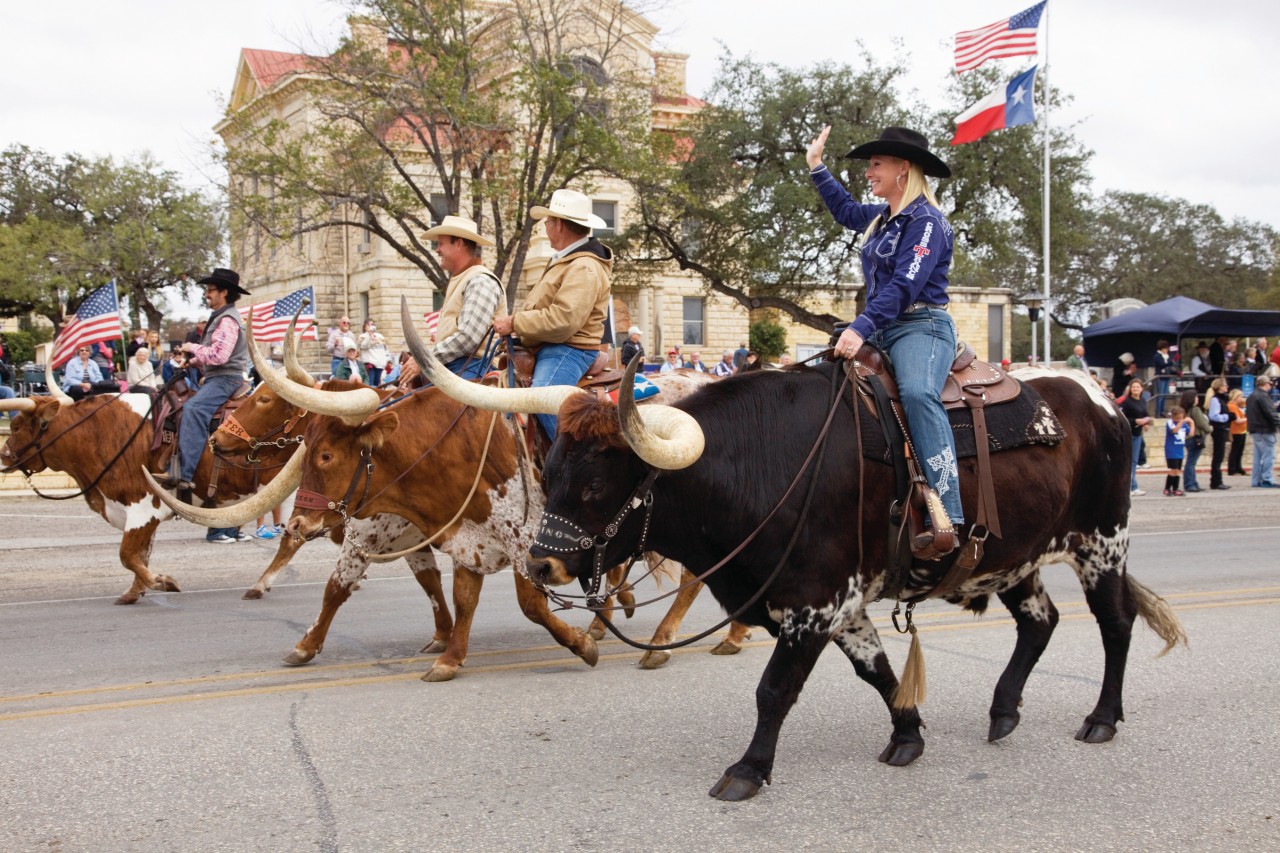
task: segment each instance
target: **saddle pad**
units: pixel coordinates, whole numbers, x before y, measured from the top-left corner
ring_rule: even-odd
[[[985,407],[989,449],[992,453],[1032,444],[1054,445],[1066,438],[1066,434],[1059,420],[1041,396],[1025,383],[1021,383],[1021,393],[1010,401]],[[864,458],[892,465],[891,452],[880,423],[870,413],[865,400],[859,395],[862,406],[861,441]],[[963,407],[946,411],[954,434],[958,458],[975,457],[977,453],[971,410]]]

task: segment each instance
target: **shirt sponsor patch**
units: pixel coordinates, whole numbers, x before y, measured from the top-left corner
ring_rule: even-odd
[[[907,275],[908,279],[914,280],[920,268],[924,257],[931,253],[928,247],[933,229],[933,222],[926,222],[923,234],[919,243],[911,250],[914,256],[908,268]]]

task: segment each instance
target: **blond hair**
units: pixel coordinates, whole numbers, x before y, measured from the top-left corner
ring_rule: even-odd
[[[939,203],[928,183],[922,165],[907,160],[908,170],[901,198],[896,209],[891,207],[889,213],[890,218],[922,196],[935,208],[939,208]],[[877,215],[863,233],[863,241],[869,238],[878,227],[882,217]]]

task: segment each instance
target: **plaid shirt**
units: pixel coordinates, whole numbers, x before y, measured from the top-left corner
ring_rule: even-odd
[[[441,363],[447,364],[459,358],[470,356],[478,350],[484,340],[503,294],[501,286],[491,275],[479,274],[469,280],[456,332],[436,343],[433,353]]]

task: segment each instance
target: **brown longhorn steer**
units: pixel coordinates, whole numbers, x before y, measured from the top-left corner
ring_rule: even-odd
[[[115,603],[132,605],[149,590],[178,591],[178,585],[170,575],[152,573],[149,564],[156,528],[172,514],[148,489],[143,470],[155,461],[150,458],[152,425],[142,421],[150,405],[149,398],[141,393],[91,397],[77,402],[48,396],[9,401],[7,407],[21,412],[12,421],[10,438],[0,450],[0,463],[7,469],[33,473],[48,469],[64,472],[77,481],[89,506],[107,522],[124,533],[119,551],[121,564],[134,574],[134,582]],[[275,467],[257,470],[234,468],[220,470],[213,501],[224,502],[253,492],[261,484],[269,483],[283,469]],[[214,468],[212,454],[206,449],[196,470],[195,493],[206,495]]]

